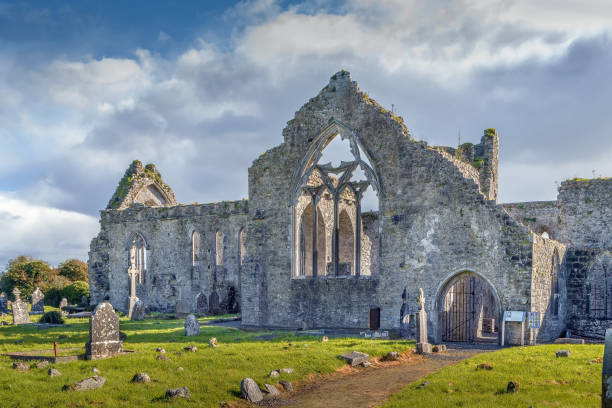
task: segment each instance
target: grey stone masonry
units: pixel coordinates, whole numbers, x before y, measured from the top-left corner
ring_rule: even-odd
[[[30,313],[33,314],[44,314],[44,295],[41,290],[37,287],[31,296],[31,309]]]
[[[13,290],[13,292],[15,299],[12,303],[11,308],[12,309],[13,323],[14,325],[27,324],[31,323],[28,311],[28,307],[27,303],[21,300],[20,296],[21,292],[16,286]]]
[[[8,314],[8,300],[5,293],[3,292],[1,293],[0,294],[0,315],[7,314]]]
[[[604,357],[602,371],[602,408],[612,408],[612,329],[607,329],[605,335],[605,342]]]
[[[90,318],[90,326],[89,341],[85,344],[86,358],[92,360],[106,358],[118,354],[122,352],[122,342],[119,336],[119,318],[115,312],[111,304],[107,302],[103,302],[98,304]]]

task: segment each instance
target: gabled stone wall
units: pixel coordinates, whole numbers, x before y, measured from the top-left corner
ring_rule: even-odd
[[[146,282],[137,288],[137,293],[149,309],[173,312],[178,300],[186,300],[191,307],[192,311],[196,311],[196,297],[202,292],[209,299],[214,290],[219,297],[222,311],[228,311],[228,296],[232,286],[236,293],[236,302],[240,303],[240,230],[246,227],[246,215],[248,211],[248,200],[240,201],[168,207],[142,207],[101,211],[101,232],[92,240],[89,258],[90,287],[92,303],[100,303],[106,296],[117,310],[127,311],[129,292],[128,264],[130,239],[136,232],[144,238],[146,245]],[[224,235],[223,265],[216,265],[216,233],[219,229]],[[196,266],[192,263],[192,234],[195,229],[200,235],[200,255]]]

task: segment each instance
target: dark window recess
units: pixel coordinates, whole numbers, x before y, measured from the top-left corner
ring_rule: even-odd
[[[380,308],[371,308],[369,314],[369,329],[372,330],[378,330],[380,327]]]

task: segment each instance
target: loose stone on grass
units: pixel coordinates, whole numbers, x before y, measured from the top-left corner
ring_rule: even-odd
[[[447,351],[447,347],[445,344],[441,344],[439,345],[435,345],[432,347],[432,351],[435,352],[445,352]]]
[[[510,381],[507,386],[507,388],[506,392],[509,393],[514,393],[518,392],[520,384],[519,383],[519,382]]]
[[[294,368],[280,368],[282,369],[278,370],[280,374],[281,373],[288,374],[292,374],[294,370],[292,369]]]
[[[340,356],[340,357],[344,359],[352,366],[356,366],[364,362],[369,360],[369,355],[361,352],[353,351],[354,352],[344,354]]]
[[[90,377],[77,382],[72,385],[65,385],[63,388],[64,391],[79,391],[95,389],[102,387],[105,384],[106,380],[104,377],[99,376],[95,375],[97,376]]]
[[[279,383],[286,391],[291,392],[293,391],[292,383],[289,381],[279,381]]]
[[[216,338],[212,338],[210,339],[209,340],[209,346],[212,347],[218,347],[218,342]]]
[[[188,352],[195,352],[197,351],[197,347],[195,345],[191,345],[184,348],[184,350]]]
[[[274,370],[275,371],[271,371],[269,375],[272,378],[278,378],[280,375],[278,371]]]
[[[93,367],[92,370],[92,372],[96,374],[100,373],[100,370],[95,367]]]
[[[156,348],[156,352],[161,353],[162,353],[162,354],[166,352],[164,348],[158,347]]]
[[[371,366],[371,363],[368,361],[364,361],[366,362],[362,362],[361,365],[362,367],[366,368]]]
[[[263,385],[270,396],[276,396],[280,395],[280,393],[275,386],[268,384]]]
[[[250,402],[256,403],[261,401],[264,398],[257,384],[253,379],[249,378],[244,378],[241,382],[241,394],[243,398]]]
[[[570,355],[570,351],[568,350],[560,350],[556,352],[556,356],[557,358],[562,357],[569,357]]]
[[[58,370],[54,368],[49,368],[48,373],[48,374],[50,377],[61,376],[61,372]]]
[[[138,373],[134,375],[131,381],[131,382],[136,383],[150,383],[151,381],[150,376],[145,373]]]
[[[421,389],[431,384],[429,383],[431,382],[426,381],[422,382],[418,387],[417,385],[417,389]]]
[[[169,399],[174,398],[181,398],[190,399],[191,395],[187,387],[180,387],[182,388],[170,389],[166,390],[166,392],[165,397]]]
[[[168,357],[162,354],[161,354],[156,357],[157,360],[168,361],[169,359]]]
[[[400,357],[400,354],[397,352],[392,352],[394,351],[387,353],[383,358],[382,360],[385,361],[398,361]]]
[[[28,371],[30,368],[31,367],[27,364],[22,362],[14,362],[12,366],[12,368],[18,371]]]
[[[45,368],[49,366],[49,361],[45,360],[43,360],[36,363],[35,366],[38,369]]]
[[[487,363],[482,363],[477,365],[477,369],[486,370],[492,370],[494,368],[491,364]]]

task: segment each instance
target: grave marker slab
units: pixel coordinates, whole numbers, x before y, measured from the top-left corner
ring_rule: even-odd
[[[3,292],[1,293],[0,294],[0,315],[7,314],[8,314],[8,301],[4,292]]]
[[[200,292],[196,298],[196,309],[197,313],[203,314],[207,312],[208,308],[208,304],[206,295],[205,294]]]
[[[90,337],[85,346],[87,359],[94,360],[109,357],[118,354],[122,352],[122,342],[119,336],[119,319],[112,305],[108,302],[103,302],[98,305],[90,318]]]
[[[30,314],[44,314],[44,295],[41,290],[37,287],[31,296],[31,309]]]
[[[131,314],[131,319],[132,321],[143,320],[145,316],[145,306],[143,301],[142,300],[138,300],[134,305]]]
[[[11,306],[13,318],[13,325],[27,324],[31,323],[29,316],[28,311],[27,303],[20,299],[20,295],[21,293],[19,289],[15,287],[13,293],[15,297],[15,301],[13,302]]]

